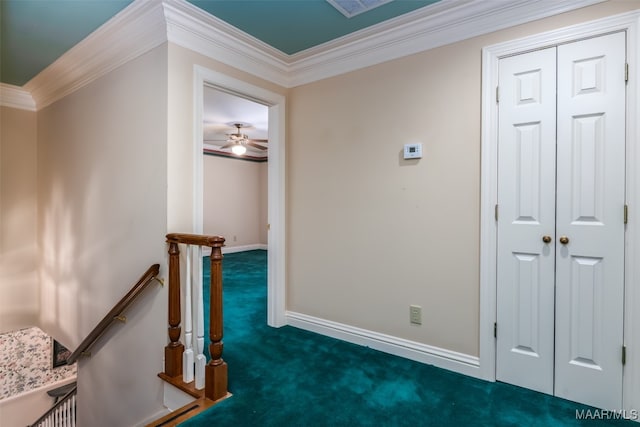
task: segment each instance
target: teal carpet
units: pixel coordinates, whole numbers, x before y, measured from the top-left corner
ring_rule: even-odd
[[[223,357],[229,365],[229,388],[233,396],[180,425],[184,427],[213,426],[350,426],[569,426],[634,425],[631,421],[609,420],[576,420],[576,411],[590,408],[572,402],[501,383],[490,383],[287,326],[279,329],[266,326],[266,251],[250,251],[225,255],[223,267],[225,336]],[[208,283],[209,262],[206,258],[205,283]]]

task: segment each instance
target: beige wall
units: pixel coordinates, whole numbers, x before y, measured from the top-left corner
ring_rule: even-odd
[[[204,166],[204,234],[213,235],[220,235],[226,238],[226,247],[243,246],[267,243],[266,229],[267,225],[266,204],[267,163],[261,163],[209,155],[203,156]]]
[[[36,131],[36,113],[0,106],[0,296],[0,332],[38,325],[39,298],[37,268],[36,214],[37,210]]]
[[[165,245],[167,200],[167,48],[164,44],[38,112],[38,145],[39,241],[41,249],[41,321],[43,329],[74,349],[111,308],[131,287],[152,263],[165,263]],[[92,349],[92,358],[80,360],[78,383],[79,389],[78,424],[88,426],[130,426],[162,409],[162,386],[156,375],[162,370],[163,348],[166,342],[166,289],[154,285],[127,311],[128,323],[115,325]]]
[[[168,103],[170,120],[168,124],[168,227],[171,232],[193,232],[193,167],[194,151],[193,147],[194,113],[193,87],[194,83],[194,66],[198,65],[279,94],[286,95],[287,91],[283,88],[179,46],[169,43],[169,76]]]
[[[261,220],[259,227],[258,239],[261,244],[268,244],[268,178],[268,163],[261,163],[259,170],[259,182],[260,182],[258,191],[259,197],[259,213],[258,215]]]
[[[294,311],[475,356],[479,353],[479,255],[481,47],[637,8],[638,2],[621,1],[600,5],[472,39],[292,89],[290,93],[287,154],[288,212],[288,310]],[[424,158],[407,162],[399,157],[404,143],[422,142]],[[409,304],[422,305],[422,326],[409,325]]]

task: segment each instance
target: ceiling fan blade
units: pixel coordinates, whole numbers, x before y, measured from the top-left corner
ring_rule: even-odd
[[[206,130],[217,133],[223,134],[235,131],[235,127],[227,125],[228,124],[223,124],[208,122],[204,121],[203,126]]]
[[[268,148],[257,144],[250,141],[246,142],[246,145],[249,146],[259,149],[263,150],[267,150]]]
[[[248,141],[250,141],[260,143],[264,143],[264,144],[268,143],[268,139],[248,139]]]
[[[224,149],[229,148],[235,146],[233,145],[238,145],[234,142],[232,143],[230,143],[225,145],[219,148]]]

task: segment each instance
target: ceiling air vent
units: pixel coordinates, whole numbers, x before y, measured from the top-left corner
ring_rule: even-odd
[[[327,0],[328,2],[345,16],[348,18],[350,18],[362,13],[370,10],[390,2],[391,0]]]

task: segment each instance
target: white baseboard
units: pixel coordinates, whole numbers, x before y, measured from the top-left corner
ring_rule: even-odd
[[[222,248],[222,252],[223,254],[240,252],[246,251],[257,250],[267,250],[267,244],[251,244],[253,245],[235,246],[226,246]]]
[[[267,250],[268,246],[267,244],[250,244],[252,245],[232,246],[226,246],[222,248],[222,253],[224,254],[240,252],[255,250]],[[207,247],[203,247],[202,250],[203,256],[209,256],[211,253],[211,248]]]
[[[166,408],[154,414],[135,424],[134,427],[143,427],[167,415],[172,411]]]
[[[162,380],[163,386],[163,404],[165,408],[158,412],[146,418],[135,425],[135,427],[143,427],[160,418],[196,400],[194,397],[186,393],[174,386]]]
[[[169,411],[173,411],[186,405],[196,400],[194,397],[186,393],[174,386],[166,382],[163,382],[164,390],[164,397],[163,404]]]
[[[287,311],[286,316],[288,325],[317,333],[391,354],[477,378],[481,378],[480,373],[480,365],[478,357],[432,346],[372,331],[295,312]]]

